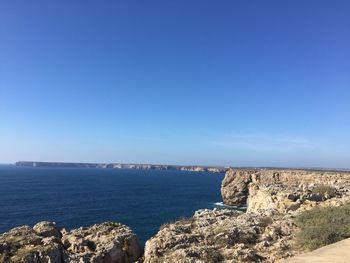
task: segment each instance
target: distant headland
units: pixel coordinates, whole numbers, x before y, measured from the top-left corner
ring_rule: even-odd
[[[33,161],[18,161],[13,164],[19,167],[46,167],[69,168],[92,168],[127,169],[150,170],[171,170],[199,172],[221,173],[225,173],[231,168],[239,169],[244,170],[249,170],[253,169],[258,170],[301,170],[339,172],[349,172],[350,169],[342,168],[331,168],[309,167],[301,167],[297,168],[287,167],[272,167],[268,166],[264,167],[257,167],[239,166],[235,167],[223,166],[216,166],[194,165],[178,165],[156,164],[149,164],[127,163],[85,163],[63,162],[55,162]]]
[[[52,162],[30,161],[19,161],[15,163],[15,166],[26,167],[51,167],[74,168],[98,168],[121,169],[129,169],[152,170],[174,170],[185,171],[204,172],[219,173],[223,173],[227,171],[228,167],[204,166],[200,166],[192,165],[190,166],[172,165],[144,164],[134,164],[112,163],[82,163],[60,162]]]

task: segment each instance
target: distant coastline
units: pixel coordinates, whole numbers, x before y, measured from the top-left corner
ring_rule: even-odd
[[[225,173],[228,169],[233,168],[245,170],[252,170],[250,169],[259,170],[272,170],[270,169],[279,170],[299,170],[320,171],[349,172],[350,169],[344,168],[331,168],[309,167],[267,167],[244,167],[240,166],[236,167],[212,166],[196,165],[177,165],[155,164],[148,164],[126,163],[85,163],[63,162],[55,162],[33,161],[19,161],[11,164],[20,167],[45,167],[68,168],[91,168],[114,169],[127,169],[150,170],[171,170],[199,172],[221,173]]]
[[[204,172],[219,173],[223,173],[227,171],[228,167],[203,166],[197,166],[193,165],[189,166],[171,165],[142,164],[134,164],[112,163],[82,163],[60,162],[52,162],[30,161],[19,161],[15,163],[15,166],[24,167],[51,167],[74,168],[94,168],[125,169],[129,169],[152,170],[174,170],[185,171]]]

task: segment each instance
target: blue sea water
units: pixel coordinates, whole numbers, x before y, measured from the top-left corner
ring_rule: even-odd
[[[157,232],[161,224],[183,217],[193,216],[194,211],[205,208],[214,208],[216,203],[221,201],[220,190],[220,185],[224,175],[201,172],[115,169],[73,168],[40,168],[5,166],[0,166],[0,233],[20,225],[33,225],[39,221],[46,220],[56,222],[59,227],[68,229],[100,223],[106,221],[116,221],[128,225],[138,235],[140,242],[144,243],[149,238]]]

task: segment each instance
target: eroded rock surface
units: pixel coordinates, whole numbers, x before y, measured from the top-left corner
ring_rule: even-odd
[[[36,263],[57,262],[63,262],[64,255],[63,254],[64,249],[60,239],[55,236],[58,230],[55,225],[52,225],[49,232],[45,231],[43,236],[40,232],[36,232],[33,228],[26,226],[17,227],[1,235],[0,236],[0,262]],[[55,233],[51,236],[48,232]],[[42,225],[46,225],[45,221]]]
[[[224,202],[229,205],[242,206],[247,204],[247,213],[241,213],[231,210],[201,210],[196,212],[192,218],[164,225],[154,237],[147,241],[144,255],[145,263],[172,262],[198,263],[217,262],[275,262],[280,259],[289,257],[299,253],[293,244],[295,235],[299,230],[293,221],[294,217],[303,211],[318,206],[340,206],[349,201],[350,173],[317,171],[289,170],[228,170],[222,184],[221,192]]]
[[[225,209],[223,210],[200,210],[195,213],[193,217],[187,220],[183,220],[163,226],[156,236],[147,241],[145,249],[145,263],[168,262],[191,262],[195,263],[226,262],[272,262],[272,258],[277,259],[294,255],[291,242],[296,226],[294,225],[290,216],[283,215],[271,210],[266,210],[261,213],[241,213]]]
[[[247,211],[256,211],[259,209],[277,209],[282,211],[295,210],[309,202],[322,202],[328,199],[335,198],[340,198],[348,196],[350,185],[350,173],[340,172],[320,171],[298,170],[233,170],[231,169],[226,172],[221,188],[221,192],[224,203],[230,205],[234,205],[247,206]],[[313,190],[320,186],[332,188],[332,193],[318,193]]]
[[[107,222],[106,223],[95,225],[91,227],[75,229],[69,232],[64,232],[62,240],[63,244],[66,249],[68,256],[68,262],[97,262],[109,263],[116,262],[120,262],[124,263],[137,261],[141,256],[141,250],[137,238],[129,228],[119,223]]]
[[[233,170],[231,169],[226,172],[224,180],[222,182],[221,192],[224,203],[230,205],[241,206],[245,206],[248,197],[249,191],[249,184],[251,183],[253,174],[255,174],[255,171],[243,170]]]
[[[0,235],[0,262],[12,263],[60,263],[64,262],[95,263],[122,263],[135,262],[142,256],[142,250],[135,235],[127,226],[118,223],[108,222],[87,228],[80,228],[68,232],[59,230],[54,223],[45,221],[37,224],[32,228],[28,226],[23,226],[15,228],[5,233]]]
[[[249,196],[247,202],[247,211],[250,212],[258,211],[262,209],[275,209],[283,213],[286,213],[290,211],[303,210],[318,206],[338,206],[350,201],[350,198],[348,190],[341,186],[323,186],[314,185],[304,188],[290,187],[262,186],[251,184],[249,188]],[[319,188],[330,189],[323,191],[318,191]]]

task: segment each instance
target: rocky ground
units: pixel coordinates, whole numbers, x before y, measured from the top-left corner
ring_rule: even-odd
[[[0,262],[27,263],[59,263],[63,262],[96,263],[110,263],[117,262],[124,263],[135,262],[142,256],[142,250],[136,237],[128,227],[118,223],[108,222],[87,228],[80,228],[68,232],[64,230],[60,231],[53,222],[40,222],[33,227],[25,226],[18,227],[0,235]]]
[[[262,213],[241,213],[225,209],[223,210],[203,210],[197,211],[193,217],[187,220],[183,220],[163,226],[156,236],[147,241],[145,251],[145,263],[168,262],[166,263],[177,262],[209,263],[220,262],[252,262],[267,261],[271,258],[280,258],[293,255],[293,251],[290,244],[295,227],[290,217],[267,210]]]

